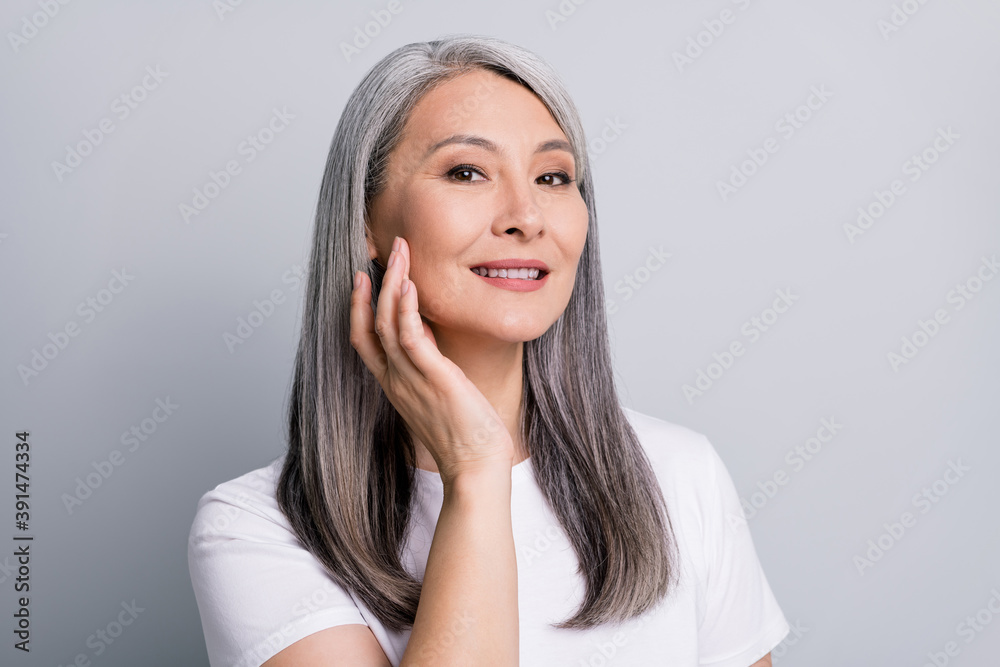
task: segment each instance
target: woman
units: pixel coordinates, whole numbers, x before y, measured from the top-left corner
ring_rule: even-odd
[[[321,187],[302,329],[292,389],[287,453],[270,465],[219,485],[200,500],[189,543],[189,563],[212,665],[650,665],[736,667],[770,665],[770,650],[790,631],[757,558],[733,483],[712,445],[698,432],[623,408],[617,401],[608,344],[592,183],[581,123],[572,101],[552,70],[532,53],[499,40],[464,36],[404,46],[381,60],[354,90],[336,130]]]

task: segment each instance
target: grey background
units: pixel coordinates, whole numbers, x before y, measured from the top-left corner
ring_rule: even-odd
[[[601,245],[618,380],[625,405],[706,433],[723,457],[743,498],[758,505],[749,519],[760,559],[794,632],[775,652],[775,663],[806,665],[922,665],[953,640],[959,651],[947,664],[985,667],[1000,653],[1000,622],[986,604],[1000,605],[1000,548],[997,428],[1000,280],[991,280],[959,310],[947,295],[1000,250],[997,189],[1000,100],[1000,9],[992,0],[810,3],[773,0],[654,3],[462,3],[400,0],[402,9],[349,63],[339,48],[388,3],[244,2],[223,14],[208,0],[166,3],[74,2],[61,6],[25,44],[10,42],[43,8],[36,2],[16,0],[0,8],[4,100],[0,117],[3,188],[0,259],[3,440],[0,540],[13,545],[13,433],[31,432],[31,654],[13,650],[14,547],[0,547],[0,663],[67,665],[81,652],[96,665],[206,665],[204,640],[186,567],[186,539],[198,497],[214,485],[266,464],[282,451],[285,406],[301,310],[301,286],[292,276],[306,262],[318,187],[330,139],[347,96],[371,64],[402,44],[457,32],[491,34],[533,49],[559,71],[582,113],[594,161]],[[907,188],[877,222],[851,243],[843,229],[896,178]],[[910,362],[893,369],[887,357],[941,307],[951,317]],[[781,147],[725,202],[716,186],[771,136]],[[234,158],[243,170],[188,224],[178,209]],[[738,339],[746,349],[703,394],[689,401],[681,389]],[[223,336],[276,289],[286,300],[232,352]],[[51,165],[108,117],[115,128],[61,181]],[[100,656],[86,641],[133,599],[143,611]],[[959,138],[913,183],[902,167],[948,126]],[[251,163],[238,150],[240,143],[266,126],[275,107],[295,116]],[[917,519],[880,559],[861,571],[855,561],[907,510]],[[117,448],[125,460],[71,512],[63,500]],[[119,440],[168,397],[178,408],[133,452]],[[36,376],[23,380],[18,370],[72,321],[80,330]],[[124,120],[113,111],[112,102],[141,83],[148,65],[167,75]],[[741,327],[770,306],[780,288],[798,298],[754,343]],[[122,268],[135,278],[89,323],[77,306],[103,289]],[[817,433],[824,417],[844,426],[800,469],[785,456]],[[774,124],[806,102],[814,85],[832,94],[790,138]],[[726,8],[734,20],[682,69],[674,60]],[[922,513],[912,499],[958,461],[969,469]],[[883,34],[878,26],[906,8],[916,10],[898,30]],[[651,246],[672,255],[657,271],[645,270]],[[978,613],[985,624],[969,641],[959,625]],[[622,288],[626,275],[645,282],[632,295]]]

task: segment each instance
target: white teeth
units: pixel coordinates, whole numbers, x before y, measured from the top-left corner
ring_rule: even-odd
[[[512,279],[534,280],[538,278],[540,270],[535,268],[501,269],[487,269],[484,267],[475,267],[471,270],[484,277],[496,277]]]

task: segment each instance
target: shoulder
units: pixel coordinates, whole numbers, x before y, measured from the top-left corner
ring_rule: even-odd
[[[312,633],[341,624],[367,624],[351,595],[331,578],[323,565],[301,544],[276,501],[276,485],[284,460],[284,456],[267,465],[220,484],[200,496],[188,540],[188,565],[211,665],[259,665],[284,648]]]
[[[763,652],[774,649],[790,629],[770,587],[757,554],[741,500],[729,471],[708,437],[689,428],[625,408],[626,412],[659,479],[681,549],[683,562],[692,564],[698,625],[697,645],[702,664],[725,665],[757,664]]]
[[[729,491],[730,477],[722,460],[707,436],[688,427],[623,407],[659,482],[667,504],[691,535],[703,540],[707,531],[715,530],[723,495]]]
[[[284,457],[280,457],[269,464],[217,485],[200,497],[189,533],[189,549],[196,554],[196,547],[218,539],[230,538],[238,534],[249,536],[255,534],[287,539],[291,535],[290,526],[278,506],[276,498],[276,485]]]
[[[679,477],[687,477],[700,472],[710,472],[717,454],[709,439],[703,434],[688,427],[623,407],[624,411],[637,435],[645,453],[659,476]]]

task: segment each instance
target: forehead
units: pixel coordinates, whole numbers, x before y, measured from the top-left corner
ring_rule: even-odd
[[[530,90],[516,82],[492,72],[477,69],[459,75],[436,86],[426,93],[412,109],[403,132],[403,141],[415,144],[412,148],[425,150],[438,140],[456,133],[472,133],[484,135],[501,143],[521,139],[534,143],[542,139],[565,138],[564,133],[541,100]]]

